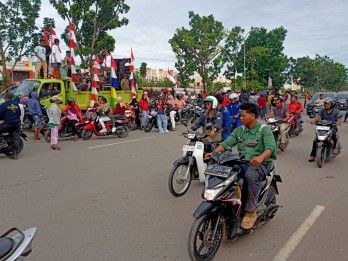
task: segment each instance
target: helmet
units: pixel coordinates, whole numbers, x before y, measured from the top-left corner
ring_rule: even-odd
[[[330,107],[333,108],[335,107],[336,103],[331,97],[328,97],[324,99],[324,104],[330,104]]]
[[[205,102],[211,102],[212,104],[212,108],[215,109],[217,108],[218,103],[217,99],[213,96],[209,96],[207,97],[202,101]]]
[[[68,103],[76,102],[75,98],[74,98],[71,97],[67,99],[67,103],[70,104]]]
[[[261,91],[260,93],[260,97],[264,97],[265,96],[265,92]]]
[[[238,94],[236,93],[231,93],[229,97],[229,99],[237,99],[238,98]]]

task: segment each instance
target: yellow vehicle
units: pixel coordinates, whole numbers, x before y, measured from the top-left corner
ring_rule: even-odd
[[[38,92],[41,104],[46,107],[52,106],[50,100],[52,96],[57,95],[62,98],[62,102],[60,106],[63,108],[66,104],[67,99],[72,97],[76,99],[76,102],[79,106],[81,110],[85,110],[89,107],[91,95],[91,91],[74,91],[72,87],[71,80],[45,79],[27,79],[22,82],[14,94],[15,97],[19,97],[21,100],[25,100],[29,98],[30,93],[34,92]],[[111,94],[110,90],[111,86],[109,85],[103,85],[98,91],[98,96],[103,96],[107,98],[108,102],[110,102]],[[117,96],[121,96],[123,102],[131,102],[131,91],[116,91]],[[137,91],[137,101],[141,98],[143,91]]]

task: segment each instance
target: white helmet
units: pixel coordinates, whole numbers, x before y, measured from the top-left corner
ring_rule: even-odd
[[[236,93],[231,93],[229,97],[229,99],[237,99],[238,98],[238,94]]]
[[[213,96],[208,96],[202,101],[205,102],[211,102],[212,104],[212,108],[215,109],[217,108],[218,103],[217,99]]]

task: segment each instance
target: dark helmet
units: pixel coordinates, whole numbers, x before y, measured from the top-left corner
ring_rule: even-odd
[[[199,97],[197,98],[202,98],[202,94],[200,93],[199,92],[197,96]]]
[[[75,98],[71,97],[67,99],[67,103],[70,104],[68,103],[76,102]]]
[[[105,102],[107,102],[107,99],[103,96],[99,96],[98,99],[100,99]]]

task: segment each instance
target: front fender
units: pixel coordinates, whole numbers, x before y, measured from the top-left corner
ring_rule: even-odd
[[[324,143],[325,142],[317,142],[317,148],[319,148],[323,147]]]
[[[212,203],[213,202],[202,201],[198,207],[195,211],[193,215],[194,218],[198,218],[209,213],[213,213],[222,210],[222,208],[221,206],[217,206]]]
[[[86,130],[93,130],[94,128],[93,129],[94,125],[93,127],[93,122],[86,124],[83,129]]]
[[[184,165],[189,162],[190,158],[190,156],[185,156],[181,158],[174,161],[173,165],[175,166]]]

